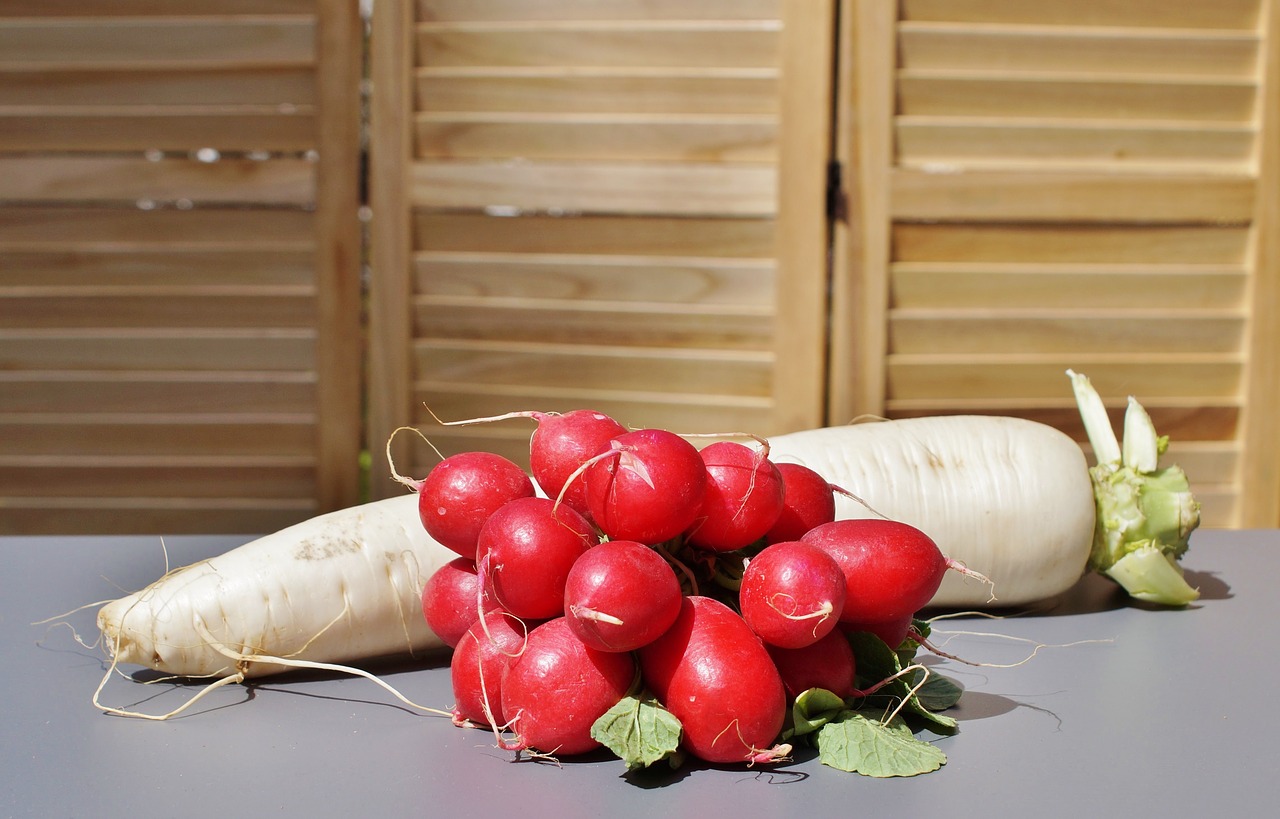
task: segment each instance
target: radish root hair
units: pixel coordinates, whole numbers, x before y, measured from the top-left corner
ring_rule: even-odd
[[[417,434],[443,461],[444,455],[421,431],[414,427],[408,426],[402,426],[393,430],[387,441],[385,449],[389,468],[393,479],[412,490],[416,492],[421,488],[423,481],[406,477],[399,474],[395,466],[392,450],[392,444],[397,434],[403,431],[411,431]]]

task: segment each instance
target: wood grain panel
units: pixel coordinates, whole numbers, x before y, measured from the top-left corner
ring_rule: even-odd
[[[456,388],[468,393],[479,387],[488,392],[505,389],[523,394],[546,392],[549,396],[566,390],[583,395],[662,395],[675,402],[682,393],[689,404],[713,396],[722,403],[738,397],[755,404],[771,395],[773,358],[767,353],[730,350],[640,348],[539,344],[507,344],[494,342],[447,340],[418,340],[414,346],[420,388],[443,392]]]
[[[994,305],[1005,307],[1115,308],[1243,310],[1248,273],[1244,267],[1209,265],[1099,265],[992,263],[919,263],[896,263],[892,268],[892,306],[903,308],[979,308]]]
[[[278,18],[204,19],[196,25],[180,18],[100,17],[88,20],[71,19],[48,21],[37,18],[11,18],[0,22],[0,69],[36,69],[148,67],[203,66],[220,64],[266,66],[310,65],[314,60],[315,26],[312,18]]]
[[[0,493],[12,499],[59,496],[104,498],[135,497],[164,497],[172,494],[174,487],[181,486],[185,498],[208,498],[309,499],[315,484],[314,465],[309,458],[271,458],[244,456],[232,458],[208,458],[170,457],[159,460],[134,456],[101,460],[82,456],[26,458],[0,455]]]
[[[640,4],[632,0],[543,0],[534,4],[523,0],[413,0],[416,19],[429,22],[526,21],[600,20],[742,20],[775,19],[780,15],[780,0],[700,0],[696,4],[684,0],[646,0]]]
[[[894,122],[899,165],[906,168],[989,167],[1020,166],[1029,170],[1063,167],[1126,169],[1179,172],[1184,168],[1240,173],[1249,171],[1257,134],[1251,123],[1128,122],[1121,120],[1112,121],[1029,119],[1011,116],[992,118],[902,116]]]
[[[206,107],[174,107],[170,110],[144,106],[119,106],[111,110],[72,108],[56,109],[36,108],[0,110],[0,151],[192,151],[215,145],[227,152],[274,151],[302,152],[316,143],[316,123],[313,110],[308,106],[290,108],[237,106],[211,111]]]
[[[315,369],[315,334],[314,329],[225,331],[225,324],[218,324],[219,329],[202,331],[189,326],[166,330],[151,329],[108,331],[95,324],[93,329],[81,332],[61,328],[22,330],[0,327],[0,366],[16,370],[117,370],[143,367],[160,369],[227,370],[245,369],[289,371]]]
[[[99,202],[182,201],[193,203],[245,203],[304,206],[315,202],[315,163],[302,159],[275,158],[268,161],[223,158],[213,162],[182,159],[153,161],[145,158],[84,156],[26,157],[0,158],[0,200],[35,202],[58,202],[70,199]]]
[[[1117,225],[1024,225],[1012,223],[998,224],[929,224],[899,222],[892,229],[897,262],[961,262],[1160,264],[1221,264],[1244,265],[1250,232],[1247,226]]]
[[[1079,25],[995,25],[904,21],[898,26],[901,66],[908,71],[937,69],[952,70],[997,70],[1011,73],[1030,72],[1086,72],[1092,75],[1129,75],[1251,78],[1256,68],[1260,45],[1255,31],[1130,28],[1109,28]]]
[[[272,105],[285,112],[316,103],[314,74],[308,67],[231,67],[218,68],[165,68],[157,70],[130,70],[93,67],[58,71],[0,71],[0,106],[94,106],[106,108],[114,106],[233,105]]]
[[[519,157],[529,160],[721,161],[769,163],[776,160],[776,122],[766,116],[712,115],[621,114],[609,115],[574,114],[566,115],[531,114],[515,115],[500,112],[491,114],[432,113],[418,115],[415,121],[415,148],[417,157],[429,159],[489,159],[501,157]]]
[[[555,70],[496,73],[420,69],[415,76],[415,108],[424,112],[546,112],[594,114],[725,114],[768,115],[777,113],[777,72],[770,69],[707,69],[700,72],[679,69],[623,70]]]
[[[983,23],[1017,23],[1161,28],[1193,28],[1253,30],[1258,23],[1260,0],[1221,0],[1213,3],[1191,2],[1171,3],[1161,0],[1043,0],[1030,4],[1022,0],[901,0],[900,13],[903,20],[957,21]]]
[[[775,287],[774,266],[771,260],[698,257],[678,257],[572,254],[460,253],[424,251],[415,255],[415,291],[425,296],[451,296],[601,300],[749,306],[764,309],[773,302]]]
[[[775,171],[763,166],[691,163],[597,164],[581,162],[422,162],[414,164],[409,194],[415,206],[444,209],[480,209],[505,206],[519,210],[654,215],[688,215],[771,216],[776,207]]]
[[[0,413],[80,412],[90,408],[99,413],[135,413],[141,415],[184,413],[218,413],[251,416],[265,414],[315,415],[314,373],[238,372],[127,371],[123,372],[62,371],[0,371]]]
[[[135,414],[104,414],[85,412],[9,414],[0,418],[0,450],[10,456],[78,457],[170,456],[197,458],[209,456],[261,456],[267,454],[297,458],[308,457],[314,452],[315,428],[308,417],[252,415],[235,418],[193,414],[178,416],[142,416]]]
[[[558,21],[519,25],[495,23],[445,24],[422,23],[417,26],[416,46],[420,61],[428,60],[433,67],[484,65],[514,67],[673,67],[682,69],[725,66],[765,68],[777,65],[779,21],[672,20],[648,22],[630,20],[621,22]]]

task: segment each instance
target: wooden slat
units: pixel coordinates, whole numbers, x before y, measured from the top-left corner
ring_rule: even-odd
[[[897,262],[972,262],[1154,264],[1244,264],[1250,232],[1246,226],[1123,226],[1109,225],[929,224],[899,223],[892,228]]]
[[[691,19],[748,20],[777,18],[780,13],[781,0],[701,0],[694,4],[684,0],[647,0],[640,4],[632,0],[544,0],[534,3],[523,0],[414,0],[417,19],[422,21],[451,22],[535,20],[553,21],[570,20],[669,20]]]
[[[886,415],[894,418],[949,414],[1014,415],[1050,425],[1083,442],[1087,440],[1078,409],[1071,397],[1032,398],[992,394],[968,399],[946,396],[896,401]],[[1238,402],[1213,396],[1188,399],[1175,397],[1170,399],[1143,402],[1157,429],[1171,437],[1171,448],[1179,443],[1220,442],[1233,440],[1239,428],[1240,407]],[[1116,373],[1114,381],[1122,391],[1127,375],[1123,367],[1103,364],[1103,373]],[[1113,403],[1111,414],[1114,429],[1122,429],[1124,406]],[[1089,361],[1081,368],[1092,374],[1100,366],[1097,361]],[[1055,372],[1059,371],[1058,364],[1048,365]]]
[[[1026,171],[934,173],[899,170],[892,173],[891,215],[895,218],[914,220],[1029,220],[1124,223],[1172,222],[1217,224],[1249,222],[1253,212],[1254,179],[1243,175],[1072,173]]]
[[[310,457],[294,458],[239,456],[231,458],[168,457],[157,459],[135,457],[103,458],[66,456],[61,458],[0,456],[0,494],[8,499],[50,497],[61,495],[76,497],[167,497],[200,498],[243,497],[265,499],[310,499],[314,489],[315,469]]]
[[[442,67],[482,65],[520,67],[711,67],[732,66],[761,68],[777,65],[779,21],[685,21],[647,22],[632,21],[593,23],[574,21],[527,24],[418,24],[416,43],[419,64]]]
[[[448,209],[480,209],[505,206],[520,210],[601,213],[760,216],[771,216],[776,207],[776,177],[772,168],[762,166],[689,163],[647,164],[452,162],[418,162],[412,165],[409,196],[415,206]]]
[[[831,308],[828,378],[828,418],[850,418],[863,415],[883,415],[887,329],[885,309],[890,299],[889,266],[894,245],[889,216],[890,198],[889,170],[894,152],[892,125],[897,103],[892,82],[897,61],[894,31],[896,8],[873,0],[859,0],[841,5],[836,103],[835,156],[848,175],[840,183],[846,192],[838,204],[845,212],[835,214],[832,245]]]
[[[637,114],[642,113],[677,114],[740,114],[771,115],[777,113],[777,72],[769,69],[728,69],[693,72],[685,70],[636,70],[626,71],[555,71],[496,74],[417,71],[415,86],[415,109],[430,112],[482,112],[486,111]],[[3,96],[3,86],[0,82],[0,100]]]
[[[89,251],[94,252],[132,252],[145,247],[149,253],[160,250],[311,251],[314,246],[311,214],[295,210],[260,210],[252,211],[208,209],[196,210],[160,209],[155,210],[66,207],[0,207],[0,250],[27,252]]]
[[[898,26],[900,62],[907,71],[936,69],[995,70],[1007,72],[1087,72],[1091,74],[1140,75],[1252,78],[1256,68],[1259,50],[1256,33],[1242,31],[1123,28],[1103,28],[1079,25],[994,25],[921,22],[904,22]]]
[[[1124,120],[1163,120],[1228,122],[1246,122],[1254,115],[1256,88],[1248,81],[1153,77],[1146,80],[1115,78],[1102,74],[1086,78],[1076,75],[1008,75],[1001,73],[942,71],[903,71],[898,76],[898,112],[905,115],[1002,116],[1100,118]]]
[[[774,301],[774,264],[769,260],[678,257],[495,253],[455,253],[424,251],[415,255],[415,291],[421,295],[603,300],[660,302],[767,307]]]
[[[63,71],[0,71],[0,106],[275,105],[287,111],[296,106],[313,105],[316,101],[313,72],[307,67],[266,68],[256,67],[232,67],[216,69],[167,68],[142,71],[93,68]]]
[[[315,60],[315,24],[308,18],[243,18],[239,20],[204,19],[197,25],[180,18],[121,18],[74,20],[11,19],[0,23],[0,70],[62,70],[66,68],[179,67],[189,66],[250,65],[271,67],[309,65]]]
[[[436,339],[466,339],[539,343],[573,343],[585,345],[619,345],[632,344],[664,347],[768,350],[773,327],[771,311],[738,307],[712,309],[704,305],[683,306],[670,303],[598,302],[579,300],[500,299],[459,297],[420,297],[415,300],[415,331],[418,336]]]
[[[368,202],[376,215],[369,226],[370,280],[368,297],[367,410],[367,444],[372,451],[389,452],[398,463],[408,465],[409,437],[401,435],[397,443],[389,444],[396,429],[412,422],[414,408],[410,385],[413,378],[411,313],[406,307],[412,292],[411,269],[415,230],[407,188],[402,182],[409,174],[413,150],[410,129],[414,104],[412,31],[414,6],[406,0],[385,0],[374,4],[370,28],[369,76],[375,92],[370,95],[368,147],[369,181]],[[370,492],[373,498],[385,497],[397,489],[391,484],[370,479]]]
[[[60,414],[41,412],[24,415],[16,414],[0,415],[0,451],[10,456],[127,456],[139,454],[196,458],[207,456],[249,456],[269,454],[298,457],[307,456],[314,452],[315,427],[307,418],[292,419],[287,416],[251,416],[237,420],[188,414],[170,417],[151,417],[135,414],[112,416],[98,413]]]
[[[182,159],[154,161],[130,157],[24,157],[0,159],[0,200],[36,202],[43,201],[174,201],[228,203],[252,203],[303,206],[315,201],[315,164],[305,159],[278,158],[267,161],[243,159],[222,159],[213,163]]]
[[[418,212],[414,214],[414,247],[446,252],[549,253],[638,256],[672,256],[726,258],[772,258],[774,251],[774,222],[768,219],[711,219],[598,215],[584,216],[556,216],[534,215],[498,219],[475,213]]]
[[[0,413],[57,412],[82,411],[87,405],[102,413],[166,414],[171,413],[281,413],[295,414],[315,412],[314,374],[269,372],[92,372],[88,371],[0,372]]]
[[[233,370],[248,367],[258,370],[309,370],[315,368],[315,333],[311,329],[292,331],[201,331],[187,327],[167,330],[109,331],[96,330],[77,332],[61,329],[23,331],[0,326],[0,360],[12,369],[71,370],[135,369],[141,367],[161,369],[188,368],[194,370]]]
[[[776,122],[772,117],[723,115],[590,115],[512,115],[499,112],[492,114],[419,114],[415,121],[416,155],[423,158],[486,159],[502,157],[518,157],[531,160],[682,161],[772,162],[776,160]]]
[[[272,288],[278,292],[291,287],[301,293],[314,287],[313,256],[308,252],[257,247],[192,250],[172,247],[159,240],[154,246],[141,245],[131,248],[100,249],[60,248],[42,252],[7,249],[0,256],[0,289],[12,296],[17,288],[27,292],[40,288],[49,295],[86,293],[89,288],[131,288],[184,287],[191,291],[217,293],[240,288]]]
[[[644,395],[649,394],[764,398],[771,394],[773,357],[766,352],[731,350],[682,349],[536,344],[505,344],[485,341],[418,340],[413,347],[422,388],[447,391],[446,387],[470,391],[477,387],[496,388],[517,384],[520,392],[570,390],[580,394]]]
[[[984,355],[1015,351],[1019,354],[1054,353],[1175,354],[1238,353],[1244,340],[1245,316],[1239,311],[1124,309],[1090,309],[1068,310],[1052,309],[890,310],[889,325],[891,354],[935,353]]]
[[[194,5],[186,0],[112,0],[108,5],[99,0],[38,0],[38,4],[30,0],[0,0],[0,18],[39,16],[53,18],[69,17],[176,16],[207,16],[212,13],[227,15],[308,15],[314,13],[315,0],[219,0]]]
[[[889,408],[896,409],[896,402],[927,401],[933,406],[945,405],[949,399],[991,400],[994,395],[1007,401],[1060,398],[1063,394],[1064,366],[1047,365],[1042,361],[1021,362],[1014,355],[992,356],[987,360],[974,356],[927,355],[923,356],[890,356],[888,363]],[[1088,362],[1088,367],[1081,366],[1101,393],[1140,396],[1144,404],[1172,396],[1184,399],[1212,399],[1238,395],[1244,369],[1240,355],[1206,355],[1184,357],[1148,355],[1141,358],[1118,358],[1112,363],[1099,359]]]
[[[1185,2],[1171,3],[1166,0],[1125,0],[1119,3],[1108,0],[1040,0],[1032,4],[1024,0],[901,0],[901,17],[906,20],[956,21],[990,23],[1031,23],[1168,28],[1252,29],[1257,25],[1260,0],[1218,0],[1214,2]]]
[[[760,434],[772,434],[822,426],[826,413],[827,386],[826,357],[829,308],[829,215],[827,211],[829,163],[822,160],[832,155],[832,115],[830,101],[835,86],[831,68],[835,56],[834,33],[837,18],[835,1],[785,0],[783,13],[787,22],[780,45],[781,99],[777,183],[778,281],[772,344],[779,371],[775,375],[775,395],[786,398],[777,402],[777,414]]]
[[[7,529],[31,535],[64,535],[70,532],[90,532],[98,534],[169,535],[181,531],[189,532],[255,535],[278,530],[318,513],[316,503],[310,499],[219,498],[211,499],[161,498],[72,498],[61,495],[47,498],[29,498],[5,503],[5,521]]]
[[[949,167],[999,167],[1018,164],[1031,168],[1078,167],[1132,168],[1158,170],[1186,167],[1241,173],[1250,170],[1256,133],[1251,124],[1181,123],[1048,120],[1043,119],[904,116],[894,122],[899,165],[906,167],[938,166]]]
[[[1008,308],[1027,307],[1187,309],[1243,309],[1247,273],[1244,267],[1205,265],[1081,265],[1059,264],[1030,265],[1014,263],[993,264],[973,263],[898,263],[892,267],[893,286],[892,305],[903,308],[977,308],[995,305]]]
[[[1266,138],[1260,141],[1255,241],[1250,258],[1252,272],[1249,295],[1253,320],[1247,351],[1250,363],[1244,387],[1247,400],[1241,438],[1244,455],[1240,468],[1241,506],[1238,524],[1243,527],[1280,527],[1280,455],[1277,444],[1280,440],[1280,424],[1275,407],[1280,394],[1280,290],[1280,147],[1277,143],[1280,132],[1280,4],[1267,0],[1265,35],[1269,46],[1261,72],[1263,80],[1261,126]]]
[[[265,327],[310,327],[315,323],[315,298],[290,293],[280,296],[265,292],[229,296],[204,294],[188,295],[162,292],[151,296],[126,295],[66,296],[35,295],[0,298],[0,313],[6,328],[73,327]]]
[[[262,110],[236,107],[212,112],[205,108],[164,110],[151,107],[109,111],[76,109],[0,109],[0,151],[190,151],[211,146],[224,151],[303,151],[315,145],[316,121],[310,108],[281,111],[277,108]]]

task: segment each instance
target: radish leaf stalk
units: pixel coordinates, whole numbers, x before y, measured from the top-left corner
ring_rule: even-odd
[[[1158,436],[1149,415],[1138,401],[1130,397],[1125,416],[1122,445],[1114,447],[1115,438],[1097,392],[1085,376],[1068,370],[1089,439],[1094,445],[1096,465],[1089,469],[1095,495],[1097,516],[1089,567],[1110,577],[1136,599],[1171,606],[1184,606],[1199,598],[1199,592],[1188,584],[1178,563],[1188,549],[1190,535],[1200,524],[1200,505],[1193,496],[1186,474],[1177,464],[1162,468],[1157,463],[1168,447],[1168,436]]]

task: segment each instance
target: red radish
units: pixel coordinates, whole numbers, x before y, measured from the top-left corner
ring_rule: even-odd
[[[788,707],[782,681],[763,644],[740,617],[723,603],[703,596],[685,596],[679,618],[663,636],[638,651],[643,678],[657,697],[683,725],[682,746],[690,753],[705,761],[717,763],[767,761],[783,750],[771,747],[782,729]]]
[[[597,542],[594,528],[578,513],[547,498],[531,497],[510,501],[491,515],[480,533],[477,564],[483,581],[501,606],[522,619],[539,620],[558,616],[563,613],[565,586],[568,574],[575,561]]]
[[[450,666],[451,677],[455,700],[453,719],[456,724],[471,723],[503,727],[508,719],[502,709],[501,693],[505,672],[524,647],[526,636],[523,625],[509,613],[496,609],[486,612],[483,627],[478,621],[463,635],[453,653]]]
[[[465,452],[448,457],[435,466],[418,487],[420,517],[428,534],[443,545],[465,557],[475,560],[479,533],[490,514],[509,501],[520,497],[532,497],[535,493],[532,482],[520,467],[510,460],[489,452]]]
[[[608,447],[588,461],[585,470],[587,500],[594,522],[613,540],[632,540],[651,545],[671,539],[681,534],[692,524],[700,509],[707,479],[704,463],[693,445],[671,432],[657,429],[641,429],[611,439]]]
[[[671,565],[652,548],[635,541],[608,541],[592,548],[579,558],[570,570],[565,587],[564,608],[569,626],[582,641],[592,648],[603,651],[631,651],[649,643],[668,629],[680,613],[682,594],[681,586]]]
[[[840,566],[832,556],[818,547],[802,542],[783,542],[768,546],[748,562],[739,591],[739,601],[743,619],[765,643],[786,648],[798,648],[815,643],[833,630],[842,614],[846,598],[846,580]]]
[[[474,562],[468,558],[458,557],[438,568],[426,581],[422,594],[422,608],[424,617],[431,630],[449,647],[454,648],[466,632],[478,619],[481,605],[486,611],[498,607],[491,595],[484,592],[478,606],[478,595],[482,595],[481,586]]]
[[[600,744],[590,735],[593,723],[627,694],[636,678],[635,657],[629,653],[602,652],[591,648],[576,637],[563,616],[537,626],[531,631],[521,656],[511,664],[504,678],[502,690],[503,712],[510,720],[517,741],[502,746],[510,750],[535,749],[546,754],[573,755],[596,749]]]
[[[700,548],[716,551],[730,551],[743,548],[763,537],[774,524],[783,510],[784,486],[782,477],[763,450],[753,450],[736,442],[720,441],[707,446],[699,452],[707,471],[707,483],[698,517],[686,536],[689,543]]]
[[[585,516],[589,516],[585,485],[580,474],[570,483],[570,479],[587,460],[607,446],[611,439],[627,432],[626,428],[607,415],[590,410],[577,410],[560,415],[536,415],[538,426],[531,437],[530,448],[530,465],[536,482],[548,496],[558,499]]]
[[[811,645],[799,648],[766,647],[778,670],[788,694],[793,698],[812,688],[821,688],[832,692],[843,698],[852,697],[856,692],[856,662],[850,643],[841,630],[834,630]]]
[[[818,526],[835,520],[835,492],[825,477],[805,466],[793,463],[778,463],[776,466],[782,478],[785,489],[784,501],[781,514],[765,536],[766,543],[773,543],[797,540],[810,530]]]
[[[870,518],[840,520],[817,527],[802,537],[802,541],[819,547],[835,558],[846,578],[847,596],[841,619],[842,623],[878,633],[883,626],[888,633],[886,642],[893,647],[898,643],[890,641],[895,631],[888,626],[908,625],[912,616],[928,604],[936,592],[947,569],[958,566],[944,556],[932,539],[915,527],[897,521]]]

